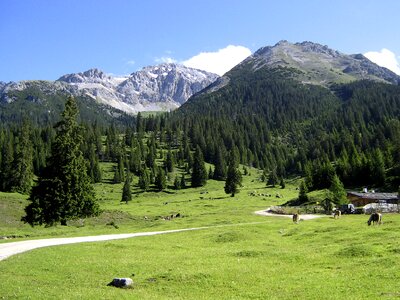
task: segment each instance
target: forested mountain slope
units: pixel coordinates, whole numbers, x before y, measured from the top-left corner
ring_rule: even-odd
[[[0,101],[0,122],[4,127],[10,124],[21,123],[23,119],[27,119],[33,124],[42,126],[43,125],[53,124],[60,120],[60,114],[63,110],[66,97],[70,93],[66,89],[54,89],[53,83],[42,81],[30,81],[24,83],[24,89],[16,89],[8,92],[7,97],[12,101]],[[114,122],[117,124],[127,124],[132,121],[132,117],[125,113],[108,105],[99,103],[86,96],[76,96],[80,113],[80,120],[87,123],[91,123],[96,122],[102,125],[108,125]]]
[[[335,171],[347,185],[355,185],[364,184],[394,186],[399,185],[400,147],[400,87],[397,83],[399,76],[369,62],[368,67],[374,66],[373,71],[360,70],[360,74],[374,74],[362,80],[353,74],[351,80],[323,83],[305,83],[303,79],[309,70],[299,68],[299,64],[270,64],[265,59],[263,64],[253,56],[244,61],[218,81],[202,92],[194,96],[172,115],[171,119],[174,125],[187,131],[192,140],[201,146],[207,158],[212,162],[219,151],[225,152],[233,146],[238,148],[242,163],[277,172],[279,176],[284,176],[289,172],[304,174],[312,174],[314,181],[310,186],[323,187],[327,185],[326,177]],[[318,56],[319,46],[312,54],[315,60]],[[386,77],[378,78],[379,73],[385,74]],[[389,73],[391,80],[386,80]]]

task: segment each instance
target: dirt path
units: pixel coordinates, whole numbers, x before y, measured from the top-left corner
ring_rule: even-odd
[[[0,261],[5,259],[13,255],[29,251],[38,248],[60,245],[87,242],[92,242],[112,240],[131,238],[136,237],[157,235],[164,234],[198,230],[221,227],[233,226],[248,225],[264,223],[265,222],[254,222],[250,223],[246,223],[232,224],[203,227],[181,229],[150,232],[145,232],[122,234],[116,234],[80,237],[62,238],[54,238],[46,239],[30,240],[6,243],[0,243]],[[270,213],[267,208],[266,210],[256,211],[255,214],[263,216],[284,217],[292,218],[292,215],[283,215]],[[306,220],[323,217],[319,215],[307,215],[300,215],[300,219]]]
[[[174,233],[188,231],[200,230],[212,228],[235,226],[251,225],[264,223],[266,222],[251,222],[247,223],[230,224],[191,228],[171,230],[148,232],[131,233],[123,234],[97,235],[99,236],[72,237],[68,238],[54,238],[46,239],[30,240],[6,243],[0,243],[0,261],[5,259],[13,255],[29,251],[38,248],[60,245],[79,243],[86,242],[93,242],[113,240],[156,235]]]
[[[149,232],[145,232],[125,234],[113,234],[109,235],[89,236],[82,237],[60,238],[43,239],[35,240],[30,240],[14,242],[0,244],[0,261],[5,259],[13,255],[21,253],[32,250],[38,248],[50,246],[69,244],[79,243],[86,242],[92,242],[112,240],[155,235],[164,234],[187,231],[205,229],[210,227],[200,227],[198,228],[192,228],[172,230]]]
[[[269,212],[269,208],[265,210],[256,211],[255,214],[264,216],[277,217],[281,217],[292,218],[292,215],[277,214]],[[301,214],[300,216],[300,220],[308,220],[323,217],[322,215],[306,214]]]

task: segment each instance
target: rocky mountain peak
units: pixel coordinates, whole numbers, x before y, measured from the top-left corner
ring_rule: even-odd
[[[94,68],[88,70],[84,72],[68,74],[61,77],[56,81],[61,81],[69,83],[82,83],[87,82],[85,83],[92,82],[90,83],[99,82],[111,79],[111,76],[108,75],[102,71],[96,68]]]
[[[379,66],[369,60],[361,54],[352,55],[348,55],[332,49],[327,46],[307,41],[293,44],[287,41],[280,41],[276,45],[264,47],[258,50],[241,64],[243,66],[252,66],[253,70],[257,70],[261,68],[272,68],[281,67],[295,69],[297,70],[295,77],[305,83],[315,84],[328,86],[334,83],[344,83],[356,80],[366,79],[396,84],[400,83],[400,77],[388,69]],[[239,64],[238,68],[242,67]]]
[[[173,75],[174,76],[181,76],[188,80],[196,81],[203,80],[210,77],[212,81],[216,80],[219,76],[215,74],[200,70],[184,66],[179,64],[173,63],[164,63],[154,66],[148,66],[137,72],[131,74],[131,76],[148,76],[151,78],[156,79],[159,75],[163,78]]]
[[[159,64],[161,65],[144,67],[142,70],[131,74],[129,78],[118,86],[118,92],[125,96],[126,101],[130,101],[137,98],[147,101],[164,103],[166,105],[173,106],[169,108],[177,107],[184,103],[190,96],[206,87],[217,79],[218,75],[172,63]]]
[[[293,44],[297,46],[301,47],[303,51],[311,53],[315,53],[324,54],[333,57],[338,57],[342,54],[338,51],[334,50],[330,48],[326,45],[322,45],[317,43],[315,43],[308,41],[304,41],[304,42]]]

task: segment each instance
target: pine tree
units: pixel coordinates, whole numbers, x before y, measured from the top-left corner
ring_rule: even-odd
[[[130,153],[129,160],[130,171],[138,175],[141,167],[141,156],[140,147],[138,146],[135,148],[131,147]]]
[[[178,174],[175,178],[174,183],[174,189],[176,190],[180,190],[181,188],[181,182],[178,176]]]
[[[165,173],[163,169],[161,168],[159,168],[156,176],[155,183],[156,189],[159,191],[163,191],[166,187],[166,182]]]
[[[149,173],[147,169],[144,169],[140,171],[139,179],[139,183],[138,184],[140,188],[144,191],[147,191],[149,188],[150,182],[150,178]]]
[[[91,178],[93,183],[96,183],[101,181],[102,176],[97,155],[96,156],[95,146],[92,142],[89,146],[89,161],[88,174],[89,174]]]
[[[157,164],[155,163],[156,153],[155,155],[156,151],[155,148],[151,147],[150,147],[148,152],[147,153],[146,162],[146,166],[150,168],[152,168]]]
[[[117,167],[115,169],[113,181],[113,183],[120,183],[124,181],[125,180],[124,175],[124,166],[123,157],[121,156],[119,156]]]
[[[229,156],[228,167],[227,176],[224,189],[226,194],[231,194],[231,198],[232,197],[236,196],[234,195],[239,192],[238,187],[239,186],[241,185],[242,181],[242,177],[240,172],[238,169],[238,160],[236,155],[234,151],[231,151],[231,152]]]
[[[131,187],[130,189],[131,180],[132,180],[130,175],[128,171],[123,188],[122,197],[121,202],[125,202],[127,203],[132,200]]]
[[[2,149],[2,154],[1,152],[2,158],[1,171],[0,186],[0,190],[2,191],[6,191],[6,192],[10,191],[12,174],[12,165],[14,158],[14,146],[13,148],[14,139],[12,133],[9,133],[7,139],[4,143]]]
[[[226,164],[221,152],[220,148],[217,148],[217,150],[215,162],[215,167],[213,177],[213,179],[218,180],[225,180],[227,175],[227,171]]]
[[[166,160],[164,162],[164,166],[167,170],[167,172],[173,172],[174,162],[173,154],[172,153],[170,149],[167,153]]]
[[[186,187],[185,175],[183,173],[180,181],[180,185],[181,189],[185,189]]]
[[[94,164],[92,168],[93,172],[93,179],[95,183],[101,182],[102,178],[102,173],[100,167],[99,161],[97,156],[96,155],[94,162]]]
[[[200,187],[205,185],[207,180],[207,172],[205,167],[203,155],[200,147],[198,145],[193,159],[193,162],[192,183],[191,182],[192,187]]]
[[[98,214],[99,208],[95,198],[95,193],[89,177],[87,174],[86,162],[80,149],[82,141],[81,129],[77,122],[78,110],[77,104],[73,97],[69,97],[66,102],[64,111],[62,114],[62,119],[56,126],[57,134],[51,150],[51,156],[47,162],[47,166],[39,178],[38,183],[31,191],[29,199],[30,202],[25,209],[26,215],[21,219],[25,222],[33,226],[39,224],[52,225],[60,221],[62,225],[66,225],[67,220],[92,216]]]
[[[280,183],[280,187],[283,189],[285,189],[285,182],[283,178],[281,178]]]
[[[332,199],[331,199],[336,205],[340,205],[348,203],[346,191],[345,190],[342,183],[337,175],[335,174],[332,179],[332,181],[331,185],[329,189],[332,194]]]
[[[115,162],[118,158],[119,152],[120,154],[121,147],[116,131],[114,124],[112,124],[108,130],[107,133],[106,137],[106,141],[105,158],[110,160]]]
[[[308,198],[307,191],[308,193],[307,187],[304,181],[301,181],[300,187],[299,189],[299,193],[298,200],[300,204],[302,204],[308,202]]]
[[[264,169],[262,173],[261,178],[260,178],[262,182],[267,182],[268,176],[268,170],[266,169]]]
[[[267,185],[270,185],[274,187],[278,182],[278,177],[276,171],[276,169],[273,169],[270,173],[268,179]]]
[[[212,179],[213,177],[213,170],[211,166],[209,168],[208,175],[208,179]]]
[[[308,190],[311,190],[313,186],[313,179],[312,172],[313,174],[312,166],[310,162],[307,162],[304,167],[304,171],[305,183]]]
[[[12,191],[13,191],[25,194],[29,193],[32,185],[33,179],[33,151],[30,139],[30,132],[28,123],[24,122],[19,134],[18,144],[13,163],[12,175],[10,187]]]
[[[382,152],[378,149],[373,152],[370,163],[371,163],[371,175],[372,183],[376,185],[377,186],[383,186],[385,183],[386,177],[384,160]]]
[[[144,124],[144,120],[140,112],[137,114],[136,121],[136,129],[139,135],[142,135],[145,129],[144,126],[145,128]]]

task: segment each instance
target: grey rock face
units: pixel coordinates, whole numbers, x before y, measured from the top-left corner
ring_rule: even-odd
[[[216,80],[218,75],[199,70],[194,69],[175,64],[163,64],[155,67],[147,67],[138,72],[134,73],[125,81],[120,84],[117,89],[120,94],[125,95],[125,101],[129,103],[133,100],[167,103],[170,102],[179,105],[183,104],[190,96],[204,88]]]
[[[92,69],[82,73],[70,74],[60,77],[58,81],[67,83],[72,86],[75,86],[78,91],[99,101],[124,111],[131,113],[136,113],[140,111],[165,111],[177,108],[187,100],[190,96],[204,88],[218,78],[217,75],[203,71],[185,67],[181,65],[173,64],[162,64],[162,65],[146,67],[139,71],[125,77],[115,77],[108,75],[97,69]]]
[[[97,69],[91,69],[87,71],[82,73],[68,74],[63,76],[58,79],[58,81],[62,81],[68,83],[84,83],[88,82],[95,83],[95,82],[100,83],[111,80],[112,77],[107,75],[103,72]]]

